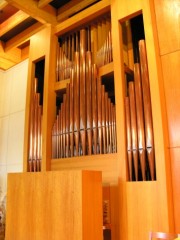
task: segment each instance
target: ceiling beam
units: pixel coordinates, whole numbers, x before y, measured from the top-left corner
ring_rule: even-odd
[[[1,58],[0,56],[0,69],[5,70],[9,69],[9,68],[14,66],[15,65],[14,62],[8,60],[4,58]]]
[[[98,0],[74,0],[76,1],[71,1],[66,4],[60,8],[58,10],[58,14],[57,18],[58,22],[59,22],[69,17],[70,16],[75,14],[82,10],[88,6],[92,4]]]
[[[42,10],[47,12],[52,15],[57,17],[57,10],[55,8],[48,4],[49,5],[44,6],[42,9]]]
[[[0,42],[0,69],[5,70],[6,70],[22,61],[28,58],[29,54],[29,46],[26,47],[22,49],[16,48],[14,48],[6,52],[4,52],[4,44],[1,40]]]
[[[38,2],[33,0],[25,0],[27,1],[21,0],[6,0],[7,2],[20,10],[21,10],[28,14],[35,19],[44,24],[50,24],[55,25],[57,24],[56,15],[56,10],[54,10],[53,14],[51,11],[50,13],[45,11],[45,10],[39,8],[38,6]]]
[[[27,19],[29,16],[29,15],[25,13],[20,10],[19,11],[10,17],[5,21],[1,24],[0,25],[0,36],[4,35],[6,33],[12,29],[23,21]]]
[[[55,26],[55,34],[59,36],[59,35],[63,34],[68,31],[70,31],[74,29],[80,25],[82,25],[105,13],[107,13],[110,9],[110,0],[103,0],[82,11],[78,13],[72,17],[65,20],[61,23],[57,24],[57,26]]]
[[[30,39],[30,37],[39,31],[46,27],[46,26],[38,22],[34,24],[25,30],[9,40],[9,41],[6,42],[4,48],[5,52],[12,48],[20,46],[22,44]]]
[[[9,4],[4,0],[1,0],[0,3],[0,10],[1,10]]]
[[[4,45],[0,40],[0,58],[3,58],[14,63],[15,64],[20,62],[21,60],[21,49],[15,48],[5,52],[4,49]]]
[[[39,0],[38,5],[39,8],[42,8],[54,0]]]

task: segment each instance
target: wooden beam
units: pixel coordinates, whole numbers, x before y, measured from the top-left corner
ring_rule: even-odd
[[[15,63],[4,58],[1,58],[0,56],[0,69],[5,70],[6,70],[15,65]]]
[[[93,3],[97,1],[95,0],[77,0],[75,1],[71,1],[66,4],[60,8],[58,10],[58,14],[57,18],[58,22],[59,22],[67,18],[72,15],[77,13]]]
[[[4,42],[0,40],[0,52],[4,52],[5,50],[4,51],[5,47],[5,43]]]
[[[35,19],[44,24],[50,23],[49,24],[55,25],[57,24],[56,15],[56,10],[52,15],[52,12],[46,12],[45,10],[38,8],[38,2],[37,2],[33,0],[25,0],[27,1],[21,0],[6,0],[8,3],[21,10],[28,14]]]
[[[52,6],[48,4],[49,5],[44,6],[42,9],[42,10],[47,12],[52,15],[57,17],[57,10]]]
[[[55,28],[55,34],[59,35],[71,30],[83,24],[88,22],[101,15],[110,11],[110,0],[103,0],[84,10],[74,16],[70,18],[69,18],[61,23],[57,24]]]
[[[23,21],[27,19],[29,16],[29,15],[25,13],[20,10],[19,11],[10,17],[5,21],[1,24],[0,25],[0,36],[4,35],[6,33],[12,29]]]
[[[28,58],[29,56],[29,48],[31,47],[28,46],[26,47],[21,49],[21,59],[22,61]]]
[[[49,3],[53,1],[51,0],[39,0],[38,5],[39,8],[43,8],[45,6]]]
[[[0,43],[0,69],[6,70],[11,67],[20,62],[21,60],[21,50],[17,48],[12,49],[6,52],[4,50],[4,44],[1,40]]]
[[[15,48],[14,48],[10,50],[5,52],[4,45],[0,40],[0,58],[3,58],[14,63],[17,63],[21,61],[21,49]]]
[[[6,70],[22,61],[28,58],[29,54],[29,46],[26,47],[22,49],[16,48],[14,48],[10,50],[5,52],[4,49],[4,44],[1,40],[0,42],[0,69]]]
[[[9,4],[4,0],[1,0],[0,3],[0,10],[1,10]]]
[[[31,36],[36,33],[42,29],[46,27],[46,26],[38,22],[39,23],[36,23],[31,26],[22,32],[11,39],[5,43],[5,51],[8,51],[10,49],[18,46],[30,39]]]

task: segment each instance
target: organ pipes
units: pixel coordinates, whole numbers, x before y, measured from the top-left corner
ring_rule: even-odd
[[[76,53],[80,54],[80,58],[82,58],[82,50],[81,45],[84,44],[86,48],[86,50],[91,51],[91,61],[97,65],[98,68],[113,61],[112,50],[112,46],[111,27],[110,16],[105,17],[97,22],[92,24],[82,31],[77,31],[63,37],[57,47],[57,53],[56,76],[56,81],[59,81],[70,78],[70,72],[72,68],[74,68]],[[79,34],[83,34],[87,35],[86,39],[82,38]]]
[[[75,52],[70,54],[72,61],[69,73],[70,81],[67,85],[66,92],[63,96],[63,101],[61,104],[52,129],[52,158],[64,158],[76,156],[98,154],[112,153],[116,152],[116,124],[115,107],[105,90],[105,86],[101,84],[101,82],[97,74],[97,66],[93,62],[93,58],[91,48],[91,28],[86,28],[75,34]]]
[[[35,78],[32,85],[32,95],[30,107],[30,125],[29,144],[29,160],[28,158],[29,166],[29,172],[37,172],[41,170],[42,150],[42,105],[40,105],[40,93],[37,92],[38,80],[39,79]]]
[[[129,180],[132,181],[133,179],[133,175],[134,173],[134,178],[137,182],[140,178],[139,174],[140,172],[142,180],[147,180],[147,178],[151,180],[155,180],[155,166],[154,143],[152,116],[151,103],[149,81],[148,67],[147,63],[146,46],[144,40],[139,40],[139,47],[140,63],[134,63],[134,81],[130,81],[128,84],[128,95],[125,99],[126,128],[127,148],[127,154],[129,174]]]

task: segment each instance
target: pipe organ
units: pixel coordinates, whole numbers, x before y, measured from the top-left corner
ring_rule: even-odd
[[[149,83],[149,78],[147,60],[145,40],[140,40],[138,44],[139,48],[140,63],[134,63],[134,81],[128,81],[128,96],[125,97],[126,128],[127,148],[127,154],[129,174],[129,179],[130,181],[134,180],[137,181],[141,179],[144,180],[155,180],[156,176],[155,171],[155,161],[154,146],[153,131],[152,116],[151,103]]]
[[[29,166],[29,171],[32,172],[36,172],[41,171],[42,150],[42,106],[40,103],[40,93],[38,93],[38,79],[36,78],[33,79],[32,88],[31,102],[30,109],[30,115],[29,144],[29,160],[28,158]]]
[[[102,66],[112,61],[112,47],[110,25],[109,17],[97,23],[82,29],[61,39],[58,47],[57,62],[57,81],[60,81],[69,78],[69,82],[66,87],[66,93],[63,94],[63,99],[59,107],[52,131],[52,158],[66,158],[75,156],[112,153],[116,152],[116,126],[115,105],[111,100],[107,92],[98,75],[98,67]]]

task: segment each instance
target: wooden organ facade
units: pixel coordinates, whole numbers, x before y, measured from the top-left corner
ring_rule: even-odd
[[[180,232],[178,197],[179,190],[177,182],[178,151],[175,138],[170,127],[175,120],[171,115],[171,107],[168,103],[172,101],[169,87],[171,76],[167,71],[168,59],[170,57],[170,67],[174,70],[173,59],[178,59],[178,56],[172,56],[172,51],[179,50],[178,42],[171,50],[172,46],[164,43],[166,38],[162,30],[168,21],[164,14],[161,19],[160,8],[165,9],[165,1],[134,0],[133,4],[128,0],[101,0],[84,10],[54,26],[47,26],[30,38],[28,85],[26,111],[26,125],[24,147],[24,171],[50,171],[79,169],[84,170],[95,170],[102,171],[103,191],[104,228],[110,231],[109,239],[147,239],[149,230],[171,232]],[[37,77],[34,70],[39,67],[38,63],[43,60],[43,80],[41,79],[42,86],[34,99],[39,99],[39,94],[43,96],[42,107],[36,102],[33,108],[32,100],[34,92],[33,83]],[[139,16],[143,19],[142,24],[144,31],[144,37],[137,35],[139,24],[133,25],[132,20]],[[33,138],[37,140],[32,146],[30,134],[34,131],[37,135]],[[138,47],[133,41],[133,37],[138,38]],[[172,35],[177,42],[180,37]],[[32,111],[37,118],[34,123]],[[174,67],[178,69],[178,62]],[[172,175],[172,168],[176,175]]]

